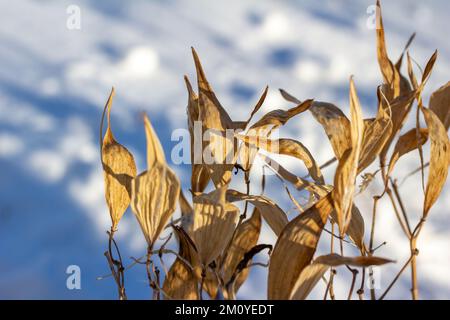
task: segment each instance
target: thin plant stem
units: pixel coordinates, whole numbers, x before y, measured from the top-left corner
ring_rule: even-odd
[[[373,255],[373,246],[375,234],[376,222],[377,205],[379,200],[380,200],[380,197],[376,196],[374,197],[373,198],[374,202],[373,206],[372,219],[371,229],[369,245],[369,255]],[[373,274],[373,270],[371,267],[369,270],[369,277],[371,285],[370,290],[371,300],[376,300],[375,290],[373,286],[374,282]]]
[[[407,225],[406,224],[403,220],[398,209],[392,192],[389,187],[388,189],[387,187],[386,192],[387,193],[394,210],[394,212],[399,223],[405,235],[409,238],[410,236],[410,230],[409,230]]]
[[[358,274],[358,270],[354,269],[351,269],[352,275],[352,280],[351,285],[349,291],[347,300],[351,300],[353,292],[355,286],[356,280]]]
[[[361,282],[359,290],[357,292],[358,295],[360,300],[364,300],[364,290],[365,280],[366,268],[362,268],[362,271]]]
[[[125,289],[124,278],[124,270],[121,255],[117,244],[114,239],[114,231],[112,227],[108,233],[109,237],[108,246],[108,250],[105,254],[112,274],[115,280],[117,286],[119,298],[121,300],[127,300]],[[113,244],[118,256],[118,260],[114,259],[113,250]]]
[[[327,298],[328,292],[330,293],[330,297],[333,301],[334,299],[334,286],[333,288],[334,275],[336,274],[336,270],[332,267],[330,269],[330,275],[327,287],[325,292],[324,299],[325,301]],[[333,254],[334,250],[334,237],[333,237],[335,230],[335,225],[333,222],[331,225],[332,231],[331,229],[330,249],[330,253]]]
[[[406,213],[406,210],[399,191],[398,187],[397,182],[390,179],[391,185],[394,192],[394,194],[399,204],[401,211],[403,215],[404,220],[408,231],[409,237],[412,235],[411,229],[408,217]]]
[[[418,251],[416,247],[416,239],[418,238],[413,237],[411,240],[410,244],[411,250],[411,281],[412,285],[411,292],[413,301],[414,300],[418,300],[419,296],[418,284],[417,279],[417,267],[416,258],[418,254]]]
[[[393,280],[388,287],[380,297],[379,300],[383,300],[385,297],[389,292],[400,277],[401,275],[411,262],[413,258],[413,256],[412,254],[408,260],[397,274]]]
[[[147,275],[149,283],[150,288],[151,287],[153,295],[153,299],[156,299],[158,295],[157,291],[157,285],[155,281],[152,276],[152,271],[154,271],[154,268],[153,263],[151,259],[152,253],[152,248],[149,246],[147,251],[146,268]]]

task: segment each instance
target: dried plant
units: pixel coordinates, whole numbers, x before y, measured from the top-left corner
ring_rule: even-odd
[[[277,109],[266,114],[252,124],[253,117],[260,111],[268,91],[267,86],[245,121],[233,121],[220,103],[207,79],[196,50],[192,49],[197,76],[197,94],[186,75],[185,80],[188,93],[187,119],[190,138],[192,168],[190,185],[191,201],[185,197],[176,174],[168,165],[160,141],[148,117],[144,114],[144,124],[147,141],[147,169],[137,176],[133,155],[114,139],[111,127],[111,107],[114,94],[113,89],[103,112],[100,136],[101,155],[105,184],[105,195],[112,222],[106,256],[121,299],[126,299],[124,280],[125,268],[113,236],[125,211],[130,206],[141,227],[148,249],[146,255],[131,264],[145,264],[148,279],[154,299],[202,299],[208,295],[212,299],[234,299],[254,266],[268,267],[267,299],[305,299],[321,280],[325,282],[325,298],[335,299],[334,282],[337,268],[350,271],[348,296],[339,298],[352,298],[355,291],[361,300],[367,298],[364,285],[367,276],[374,281],[372,266],[381,266],[395,261],[375,256],[375,232],[383,238],[383,230],[377,229],[377,207],[380,199],[387,197],[391,204],[399,225],[409,242],[410,256],[379,297],[371,287],[370,299],[384,299],[404,271],[411,267],[411,290],[413,300],[419,297],[417,261],[418,255],[417,241],[434,205],[438,199],[446,181],[450,159],[450,144],[448,134],[450,123],[450,81],[431,95],[428,108],[421,97],[437,59],[437,51],[432,55],[418,81],[409,51],[414,35],[409,40],[401,56],[394,64],[388,54],[380,6],[377,1],[377,56],[383,82],[376,90],[378,100],[377,109],[372,118],[364,118],[354,79],[350,77],[349,90],[350,118],[333,103],[298,99],[284,90],[280,90],[281,96],[296,106],[287,110]],[[328,137],[334,158],[321,167],[305,145],[294,139],[272,138],[273,131],[309,111]],[[424,201],[420,219],[415,221],[403,202],[397,180],[392,177],[398,162],[404,155],[416,151],[420,157],[420,168],[411,174],[422,173]],[[281,180],[298,213],[292,218],[277,203],[266,195],[251,193],[250,173],[256,157]],[[383,187],[379,193],[372,194],[374,211],[362,214],[355,203],[355,196],[374,190],[368,186],[376,181]],[[284,155],[297,160],[305,166],[309,176],[299,178],[273,159],[270,155]],[[156,250],[155,246],[164,229],[173,229],[178,245],[178,252],[166,248],[169,238]],[[262,224],[267,224],[277,238],[275,245],[260,243]],[[337,161],[333,184],[328,186],[322,173],[333,161]],[[230,183],[242,177],[232,172],[242,170],[245,191],[232,190]],[[330,235],[329,251],[317,248],[324,230]],[[209,139],[195,140],[195,124],[210,133]],[[308,195],[308,201],[299,201],[289,190],[290,185]],[[174,254],[176,258],[167,272],[164,262],[165,254]],[[344,255],[344,246],[354,246],[359,254],[353,257]],[[268,252],[267,264],[253,261],[266,248]],[[415,127],[408,129],[403,128],[415,109]],[[407,76],[401,73],[405,53],[407,58]],[[173,219],[178,203],[181,213],[180,219]],[[103,136],[103,124],[106,113],[107,129]],[[424,154],[424,146],[429,142],[429,154]],[[252,214],[247,218],[248,206],[253,207]],[[358,177],[361,173],[363,178],[358,190]],[[262,187],[263,193],[266,179],[263,172]],[[421,127],[421,114],[427,127]],[[160,268],[154,260],[157,255],[160,260]],[[363,172],[375,166],[375,172]],[[163,279],[160,272],[161,266],[165,271]],[[370,224],[364,220],[371,214]],[[358,277],[362,283],[356,290]],[[425,167],[429,176],[425,180]],[[243,211],[237,206],[243,204]]]

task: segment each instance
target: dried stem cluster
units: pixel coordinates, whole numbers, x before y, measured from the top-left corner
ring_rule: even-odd
[[[376,114],[370,118],[364,118],[354,79],[350,79],[349,101],[350,113],[349,119],[335,104],[307,99],[303,101],[280,89],[281,95],[295,106],[287,110],[275,109],[252,122],[266,99],[267,87],[245,121],[233,121],[220,103],[207,79],[196,51],[192,49],[197,75],[197,93],[185,76],[188,95],[187,117],[191,138],[191,157],[194,157],[194,122],[200,122],[203,130],[215,130],[216,134],[207,141],[202,141],[202,150],[208,150],[215,161],[211,163],[193,161],[191,177],[191,201],[185,197],[178,177],[168,164],[161,144],[149,118],[144,114],[144,124],[147,141],[147,169],[138,175],[132,153],[115,140],[111,126],[111,110],[114,88],[103,111],[100,133],[101,156],[105,183],[105,195],[112,222],[106,256],[121,299],[126,299],[123,261],[113,237],[122,216],[130,206],[142,230],[148,248],[146,256],[134,260],[133,265],[144,264],[154,299],[204,299],[205,293],[212,299],[235,299],[239,289],[247,279],[251,266],[260,265],[268,267],[267,298],[272,299],[305,299],[321,279],[327,284],[323,299],[335,299],[334,281],[339,267],[351,273],[347,299],[351,299],[355,291],[360,299],[364,299],[366,276],[374,283],[373,266],[380,266],[393,261],[375,256],[376,250],[387,243],[375,246],[379,201],[387,195],[400,227],[410,243],[410,257],[379,298],[384,299],[404,271],[410,266],[412,299],[419,298],[417,261],[418,255],[417,241],[434,204],[438,199],[446,180],[450,161],[450,144],[447,132],[450,125],[450,83],[433,93],[427,108],[421,96],[437,58],[437,51],[432,55],[418,81],[408,50],[414,36],[408,42],[404,51],[394,65],[387,52],[381,10],[377,10],[377,54],[383,82],[377,89],[378,103]],[[310,112],[329,138],[334,158],[320,167],[310,152],[301,142],[291,139],[270,139],[275,130],[305,112]],[[420,154],[424,197],[423,210],[419,221],[413,222],[402,198],[398,183],[392,176],[400,157],[415,150]],[[277,203],[264,194],[265,175],[262,180],[263,194],[252,194],[250,176],[256,156],[263,160],[265,168],[273,170],[281,181],[298,212],[291,220]],[[370,232],[366,238],[364,218],[354,201],[357,194],[367,191],[368,184],[380,180],[383,187],[380,195],[373,195],[373,207]],[[307,177],[297,177],[272,159],[273,154],[285,155],[301,161],[309,172]],[[170,226],[178,241],[178,253],[166,248],[170,236],[158,250],[154,248],[162,232]],[[263,222],[268,225],[277,238],[275,245],[258,243]],[[320,256],[315,253],[323,230],[330,234],[330,252]],[[244,193],[231,189],[230,182],[239,177],[231,172],[243,170]],[[337,160],[337,164],[332,185],[327,184],[321,171]],[[252,263],[254,256],[267,248],[269,256],[268,264]],[[403,128],[415,105],[416,126],[408,131]],[[303,203],[291,195],[289,185],[309,196]],[[167,270],[163,257],[168,253],[177,255],[174,263]],[[358,249],[359,256],[345,256],[344,247],[350,245]],[[378,160],[380,166],[374,173],[364,172]],[[401,73],[405,53],[407,58],[407,77]],[[179,205],[182,217],[176,220],[171,219]],[[426,143],[430,143],[430,153],[425,155],[422,148]],[[241,132],[230,137],[224,132],[237,129]],[[223,146],[233,146],[231,155],[224,152]],[[376,291],[372,287],[369,298],[377,300]],[[159,258],[163,275],[155,263],[155,255]],[[363,180],[358,192],[357,179],[362,173]],[[107,128],[103,134],[103,123],[106,114]],[[240,212],[237,202],[243,202],[244,210]],[[428,167],[428,178],[425,179],[424,167]],[[427,127],[421,127],[421,115]],[[254,208],[249,216],[248,208]],[[325,228],[331,224],[331,231]]]

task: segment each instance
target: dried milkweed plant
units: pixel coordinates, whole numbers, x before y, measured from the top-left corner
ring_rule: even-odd
[[[351,298],[356,294],[361,299],[385,299],[403,273],[410,268],[412,299],[419,298],[418,239],[445,184],[450,162],[450,144],[448,134],[450,123],[450,82],[444,85],[432,94],[427,106],[422,96],[438,56],[437,50],[422,69],[414,60],[408,50],[413,40],[413,34],[398,60],[394,61],[388,56],[380,5],[378,1],[376,34],[378,62],[383,81],[375,90],[378,100],[374,114],[365,119],[353,76],[349,83],[349,117],[333,103],[297,98],[284,90],[279,90],[282,97],[294,105],[288,110],[276,109],[253,121],[265,102],[267,87],[245,121],[234,121],[222,106],[208,81],[196,51],[192,49],[197,76],[197,91],[193,88],[187,76],[187,122],[190,135],[191,174],[190,187],[183,190],[179,179],[167,161],[156,131],[148,117],[143,115],[147,147],[147,168],[138,174],[133,156],[113,135],[110,117],[114,90],[110,94],[103,113],[100,132],[101,157],[104,175],[106,201],[111,218],[108,249],[105,253],[120,299],[126,299],[124,276],[128,267],[143,264],[153,299],[235,299],[238,291],[255,267],[267,268],[267,299],[305,299],[323,281],[323,299]],[[334,157],[321,167],[304,144],[294,139],[273,137],[273,132],[295,118],[301,123],[302,113],[310,112],[317,123],[317,130],[324,130]],[[375,234],[382,239],[384,230],[377,225],[377,208],[380,200],[385,198],[390,204],[394,219],[391,223],[402,231],[409,244],[409,256],[404,262],[376,255]],[[402,199],[399,181],[393,175],[400,158],[411,152],[417,152],[420,160],[417,169],[404,177],[420,173],[423,181],[417,187],[417,192],[423,192],[422,212],[410,213]],[[125,265],[114,237],[120,226],[120,221],[129,206],[140,226],[147,245],[146,255]],[[265,194],[266,170],[270,170],[282,183],[296,212],[290,215]],[[374,266],[385,268],[387,263],[397,263],[389,274],[391,280],[385,288],[365,290],[367,281],[375,281]],[[274,159],[279,155],[289,156],[304,165],[308,173],[307,177],[300,177],[290,172]],[[257,157],[262,172],[260,193],[254,194],[250,177]],[[361,213],[354,200],[363,193],[373,200],[370,212]],[[262,225],[267,225],[276,238],[275,244],[261,243]],[[329,170],[333,162],[337,163],[333,181],[326,182],[322,170]],[[210,133],[209,139],[196,140],[196,125]],[[348,294],[342,297],[336,296],[334,287],[348,285]],[[177,240],[178,250],[168,249],[168,243],[173,234]],[[170,267],[163,262],[166,254],[176,257]],[[346,281],[335,282],[338,270],[340,275],[347,273]],[[232,189],[231,181],[242,180],[237,183],[243,190]],[[305,196],[301,200],[289,188],[293,188]],[[108,126],[103,134],[104,116]],[[378,189],[372,186],[378,180]]]

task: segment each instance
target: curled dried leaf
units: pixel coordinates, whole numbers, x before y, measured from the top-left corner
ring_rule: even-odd
[[[113,88],[105,106],[107,113],[107,129],[103,139],[101,147],[101,156],[105,186],[105,196],[112,222],[112,230],[116,230],[119,222],[129,205],[131,198],[131,181],[136,175],[136,165],[132,154],[123,146],[116,141],[113,135],[110,122],[110,115],[113,99],[115,92]]]
[[[393,124],[391,120],[391,111],[389,107],[385,108],[380,104],[376,118],[365,126],[359,163],[358,168],[358,173],[362,172],[366,168],[376,159],[383,149],[392,133],[393,128]]]
[[[393,140],[402,128],[410,112],[415,98],[417,94],[417,91],[412,91],[404,95],[398,97],[392,101],[388,102],[385,97],[378,97],[382,105],[381,107],[386,109],[390,107],[391,113],[392,129],[391,133],[389,137],[385,143],[383,149],[380,154],[381,159],[385,158]]]
[[[326,272],[330,267],[327,265],[319,263],[313,263],[306,266],[301,273],[295,284],[293,288],[289,299],[294,300],[305,300],[310,293],[314,288],[318,282],[322,279]]]
[[[334,153],[339,160],[350,145],[350,122],[343,112],[336,106],[330,103],[317,101],[314,101],[309,109],[315,119],[323,128],[332,146]],[[300,101],[284,90],[280,88],[281,95],[288,101],[299,104]]]
[[[450,144],[446,129],[441,121],[434,112],[426,108],[421,108],[425,118],[429,133],[429,138],[431,142],[430,155],[430,162],[428,179],[426,187],[423,213],[423,217],[427,217],[430,210],[433,205],[437,200],[443,188],[447,178],[450,159]]]
[[[448,131],[450,126],[450,82],[447,82],[446,84],[432,94],[430,98],[429,106],[430,110],[434,112],[444,125],[446,130]]]
[[[339,161],[336,171],[334,181],[333,199],[337,217],[337,221],[341,236],[345,234],[351,219],[354,193],[355,193],[355,185],[359,160],[361,151],[364,126],[359,100],[357,96],[356,89],[354,85],[353,79],[350,80],[350,99],[351,123],[351,148],[347,150]]]
[[[417,79],[414,73],[411,57],[409,54],[409,52],[407,52],[408,66],[408,75],[411,83],[414,90],[418,90],[419,87]]]
[[[278,239],[271,255],[269,268],[268,283],[268,298],[276,300],[288,299],[301,273],[310,263],[316,250],[317,245],[322,231],[327,219],[333,208],[332,198],[330,194],[320,200],[312,207],[291,221],[283,230]]]
[[[294,157],[300,160],[304,163],[307,168],[310,175],[317,183],[322,184],[326,184],[323,177],[319,166],[307,148],[301,143],[295,140],[291,139],[286,139],[270,140],[265,137],[251,136],[246,136],[238,135],[237,137],[243,141],[256,146],[272,153],[276,153],[282,155],[286,155]]]
[[[231,172],[234,166],[237,152],[237,141],[232,137],[228,137],[226,133],[226,129],[234,129],[235,125],[228,114],[220,103],[207,80],[198,56],[193,47],[192,51],[197,73],[198,91],[198,108],[199,114],[198,119],[202,124],[203,132],[209,133],[209,141],[202,141],[203,145],[202,149],[209,154],[211,158],[204,164],[207,168],[213,182],[217,188],[228,184],[231,179]],[[201,177],[201,183],[205,177]],[[202,160],[200,163],[206,162]]]
[[[286,124],[291,118],[307,110],[311,106],[312,100],[307,100],[304,102],[299,104],[295,107],[288,110],[283,110],[279,109],[271,111],[263,116],[261,119],[251,126],[247,133],[250,136],[269,137],[272,131],[281,126]],[[245,142],[240,146],[239,153],[239,158],[245,171],[250,169],[258,150],[257,146]]]
[[[351,217],[346,233],[353,242],[360,250],[363,254],[366,250],[365,243],[364,244],[365,225],[364,220],[357,206],[353,205],[352,209],[352,213]],[[335,211],[331,212],[331,216],[333,223],[337,223],[337,217]]]
[[[264,219],[277,236],[279,235],[288,222],[287,217],[285,213],[277,204],[267,197],[263,196],[251,195],[247,195],[234,190],[228,190],[226,195],[228,201],[232,202],[241,201],[247,201],[256,207],[261,214]]]
[[[320,256],[313,261],[316,263],[324,264],[326,265],[335,267],[343,265],[358,267],[380,266],[388,263],[392,263],[395,261],[375,256],[368,256],[348,257],[344,257],[340,255],[336,254],[330,254],[328,255]]]
[[[381,72],[383,76],[384,82],[383,90],[388,98],[389,101],[400,96],[401,92],[401,81],[399,71],[395,67],[391,61],[388,56],[385,39],[385,35],[382,16],[381,9],[380,1],[377,0],[376,21],[377,50],[378,60]]]
[[[174,230],[177,236],[179,243],[179,255],[169,270],[167,275],[165,278],[163,286],[163,290],[169,298],[177,300],[198,300],[199,296],[198,285],[198,279],[195,274],[193,268],[196,264],[198,258],[195,246],[187,234],[182,228],[174,226]]]
[[[314,101],[310,99],[298,104],[297,106],[288,110],[280,110],[282,109],[273,110],[264,115],[262,118],[250,127],[250,130],[265,130],[269,129],[270,131],[280,126],[285,124],[293,117],[309,109],[313,102]]]
[[[166,161],[163,149],[159,139],[155,132],[155,131],[147,115],[144,113],[144,124],[146,136],[147,146],[147,166],[149,170],[151,168],[157,163],[164,165],[166,164]]]
[[[228,284],[232,277],[238,265],[246,253],[252,249],[257,244],[261,230],[261,215],[256,207],[251,217],[238,226],[235,236],[226,254],[224,260],[221,264],[222,274],[222,278],[225,284]],[[225,290],[224,293],[227,296],[224,298],[230,298],[236,294],[242,284],[244,283],[248,276],[249,272],[249,268],[244,268],[239,274],[230,288],[234,291],[229,293]]]
[[[305,300],[319,280],[323,277],[326,271],[331,267],[335,267],[343,265],[346,265],[358,267],[362,267],[377,266],[393,262],[392,260],[371,256],[345,257],[335,254],[328,254],[330,255],[321,256],[315,259],[313,263],[304,268],[299,277],[291,293],[290,299],[295,300]]]
[[[266,86],[260,98],[254,108],[249,118],[244,122],[245,123],[241,126],[238,127],[242,128],[244,131],[252,119],[253,117],[259,110],[262,106],[266,98],[268,91],[268,86]]]
[[[226,201],[225,197],[226,191],[226,187],[221,187],[208,194],[204,194],[194,197],[194,216],[191,237],[196,245],[199,253],[201,263],[206,267],[220,256],[232,237],[233,231],[236,225],[239,212],[237,207]]]
[[[195,156],[201,156],[202,150],[197,150],[198,147],[195,143],[196,132],[195,131],[195,122],[200,121],[199,116],[199,106],[198,97],[196,93],[194,92],[187,76],[184,77],[188,93],[187,117],[188,119],[188,128],[190,135],[191,165],[192,169],[191,178],[191,187],[194,192],[203,192],[208,184],[210,177],[208,170],[202,163],[202,158],[197,159]]]
[[[418,141],[417,130],[414,128],[401,136],[398,140],[396,144],[388,166],[387,176],[390,176],[398,160],[404,155],[408,153],[417,149],[420,145],[424,145],[428,139],[428,129],[420,129],[419,132],[420,136]]]
[[[330,187],[326,185],[320,185],[297,176],[293,174],[286,169],[280,164],[273,159],[263,155],[259,156],[281,177],[287,181],[293,184],[297,190],[301,191],[301,190],[305,189],[311,193],[311,194],[320,198],[324,195],[327,194],[330,189]]]

